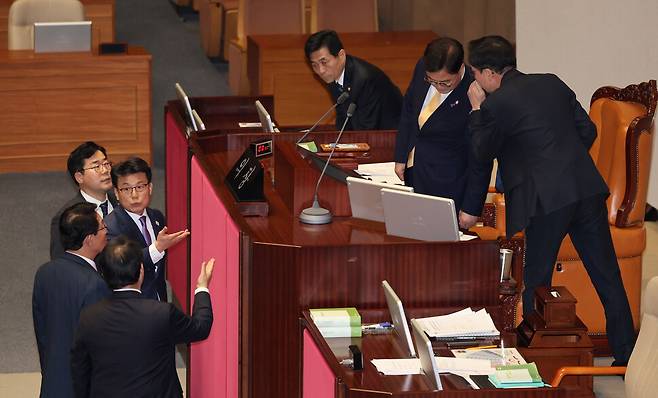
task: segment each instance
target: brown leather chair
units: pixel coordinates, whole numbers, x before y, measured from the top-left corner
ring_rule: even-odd
[[[646,231],[643,224],[649,177],[653,133],[653,122],[658,96],[655,80],[635,85],[631,85],[623,89],[612,87],[602,87],[594,93],[591,100],[590,117],[597,127],[598,136],[591,149],[590,153],[610,190],[610,196],[607,201],[611,233],[636,329],[639,325],[642,272],[642,255],[646,245]],[[605,335],[605,318],[601,304],[587,273],[568,235],[559,249],[552,285],[566,286],[578,301],[577,314],[586,325],[597,348],[607,352],[607,339]],[[490,217],[484,224],[493,225],[502,236],[505,230],[504,197],[501,193],[493,197],[494,211],[489,210]],[[523,311],[517,310],[518,322]]]

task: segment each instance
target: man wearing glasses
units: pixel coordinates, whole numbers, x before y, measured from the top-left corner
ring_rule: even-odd
[[[492,167],[491,163],[477,163],[470,152],[470,135],[468,129],[468,117],[471,107],[467,94],[468,88],[473,80],[471,71],[465,67],[463,46],[455,39],[445,37],[434,40],[427,45],[423,56],[416,65],[412,79],[404,97],[400,123],[396,140],[395,157],[395,172],[407,185],[413,187],[415,192],[453,199],[459,212],[460,226],[466,229],[474,224],[481,212],[486,195]]]
[[[168,232],[164,216],[159,210],[148,207],[151,201],[152,187],[152,170],[145,160],[137,157],[133,157],[116,165],[112,170],[111,176],[115,192],[120,204],[104,221],[108,229],[107,236],[108,240],[120,235],[124,235],[128,238],[139,243],[143,250],[144,279],[141,291],[143,296],[161,301],[167,301],[165,277],[165,250],[189,236],[189,231],[185,230],[172,233]]]
[[[78,187],[80,191],[61,208],[51,220],[50,258],[55,259],[65,252],[60,241],[59,226],[59,218],[64,210],[77,203],[87,202],[96,205],[96,210],[103,218],[111,212],[118,203],[112,193],[112,184],[110,173],[112,163],[108,161],[105,148],[93,142],[89,141],[80,145],[71,152],[67,161],[67,168],[71,177]]]
[[[97,266],[94,260],[106,245],[106,228],[94,204],[84,202],[75,204],[63,211],[58,224],[62,245],[65,250],[62,255],[41,266],[35,275],[32,302],[34,329],[37,342],[42,378],[40,396],[44,398],[49,397],[74,397],[70,361],[70,353],[75,331],[83,308],[111,295],[111,291],[97,271]]]

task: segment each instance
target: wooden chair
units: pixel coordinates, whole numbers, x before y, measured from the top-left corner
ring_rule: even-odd
[[[238,4],[238,0],[199,0],[199,14],[200,36],[202,47],[208,57],[219,57],[228,61],[229,42],[237,36]]]
[[[377,0],[311,0],[311,21],[310,26],[311,32],[316,32],[321,30],[330,29],[339,32],[375,32],[379,30],[378,21],[378,11]]]
[[[551,383],[552,387],[558,387],[564,377],[575,375],[625,375],[625,394],[627,398],[650,398],[655,397],[658,390],[658,352],[658,277],[653,277],[647,285],[644,298],[644,305],[645,311],[642,317],[641,326],[635,347],[632,353],[627,367],[564,367],[559,369]]]

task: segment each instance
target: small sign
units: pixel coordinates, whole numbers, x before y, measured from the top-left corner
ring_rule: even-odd
[[[256,157],[251,146],[246,149],[242,155],[230,170],[225,180],[237,202],[252,201],[265,201],[263,190],[264,174],[263,169]]]

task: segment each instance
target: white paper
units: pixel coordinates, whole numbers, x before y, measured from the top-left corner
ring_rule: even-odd
[[[526,369],[507,369],[503,370],[496,370],[495,373],[496,377],[501,384],[510,383],[530,383],[533,381],[528,370]]]
[[[356,172],[361,175],[370,179],[374,182],[404,185],[403,181],[395,174],[395,162],[386,162],[384,163],[379,163],[359,164]]]
[[[420,360],[416,358],[406,358],[404,359],[372,359],[371,362],[377,369],[377,370],[385,375],[401,375],[422,374]]]
[[[471,310],[471,308],[466,308],[451,314],[417,319],[423,329],[430,337],[441,338],[478,337],[495,337],[501,335],[496,328],[490,315],[483,309],[476,312]]]
[[[525,360],[516,348],[504,348],[504,359],[503,356],[503,348],[491,348],[489,349],[473,349],[469,350],[463,349],[455,349],[451,350],[453,355],[458,358],[482,359],[491,361],[491,366],[519,365],[528,363]]]
[[[261,123],[259,122],[239,122],[239,127],[242,128],[258,128],[262,127]]]

